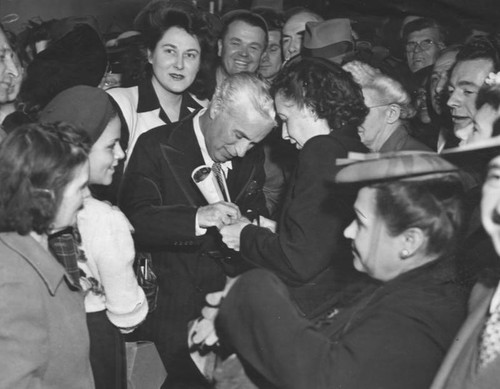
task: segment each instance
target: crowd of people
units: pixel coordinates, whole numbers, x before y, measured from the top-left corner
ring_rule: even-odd
[[[380,18],[377,26],[346,18],[328,18],[302,7],[283,10],[281,2],[254,1],[250,9],[234,9],[219,16],[204,11],[189,1],[155,0],[137,14],[132,30],[106,37],[92,17],[76,17],[31,23],[16,36],[0,25],[0,368],[0,388],[122,389],[127,387],[127,342],[152,341],[168,374],[161,388],[416,388],[495,388],[500,378],[500,33],[485,25],[483,29],[453,26],[442,20],[412,14],[397,22]],[[204,167],[216,200],[201,191],[194,172]],[[153,289],[144,285],[144,277],[153,274]]]

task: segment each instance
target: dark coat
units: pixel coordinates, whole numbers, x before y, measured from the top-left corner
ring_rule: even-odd
[[[135,241],[140,249],[152,253],[153,266],[158,278],[159,285],[158,308],[147,319],[142,329],[145,336],[155,342],[168,372],[169,376],[194,374],[185,366],[190,364],[187,347],[187,326],[189,321],[198,317],[204,304],[206,294],[224,288],[226,272],[233,270],[220,261],[215,260],[208,253],[224,249],[217,231],[212,227],[204,236],[195,236],[195,219],[198,207],[208,204],[190,177],[192,171],[204,162],[193,128],[194,113],[180,122],[154,129],[140,136],[125,173],[121,193],[120,206],[135,228]],[[251,209],[266,215],[265,201],[262,191],[265,176],[263,169],[263,153],[261,147],[255,147],[243,158],[232,159],[233,168],[228,175],[228,187],[232,199],[244,211]]]
[[[308,140],[299,154],[298,164],[292,176],[284,202],[277,233],[273,233],[268,229],[250,225],[244,228],[241,235],[240,252],[243,258],[257,266],[266,268],[275,272],[292,288],[292,294],[307,315],[334,293],[341,279],[347,282],[348,274],[352,269],[352,258],[349,242],[343,237],[343,229],[353,220],[352,206],[356,194],[342,195],[331,185],[337,169],[336,158],[347,158],[348,152],[367,152],[366,148],[360,141],[355,129],[347,127],[332,132],[328,135],[321,135]]]
[[[216,324],[219,337],[225,345],[233,346],[243,363],[251,366],[260,378],[264,377],[271,385],[265,387],[293,389],[402,389],[427,389],[465,315],[466,295],[451,281],[452,275],[446,262],[428,264],[404,274],[380,286],[366,295],[351,307],[338,311],[334,309],[322,320],[314,323],[300,316],[291,302],[286,288],[277,277],[263,270],[248,272],[238,280],[223,301]]]
[[[400,125],[391,135],[382,146],[379,151],[381,153],[387,152],[402,151],[432,151],[429,147],[419,141],[411,136],[408,132],[406,125]]]

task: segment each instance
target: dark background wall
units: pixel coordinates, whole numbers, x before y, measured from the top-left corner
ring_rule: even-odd
[[[486,21],[496,26],[500,17],[500,0],[284,0],[284,8],[299,5],[303,5],[320,12],[327,17],[350,16],[360,15],[397,16],[408,14],[421,14],[437,17],[447,17],[453,19],[474,19]],[[103,32],[119,29],[124,30],[130,28],[132,20],[137,13],[150,0],[0,0],[0,19],[6,27],[15,32],[19,32],[30,18],[39,18],[46,20],[75,15],[94,15],[100,23]],[[214,0],[216,11],[220,2],[225,10],[241,7],[249,7],[253,0]],[[208,10],[209,0],[196,0],[199,6]],[[12,14],[17,15],[19,20],[7,24]]]

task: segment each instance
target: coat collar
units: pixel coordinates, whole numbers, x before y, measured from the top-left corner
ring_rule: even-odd
[[[171,124],[172,122],[161,107],[159,100],[153,86],[150,77],[138,85],[138,101],[137,112],[142,113],[157,110],[159,110],[159,117],[167,124]],[[182,101],[180,111],[179,118],[183,118],[202,107],[188,92],[184,92],[182,96]]]
[[[53,256],[34,239],[30,235],[23,236],[13,232],[0,233],[0,241],[25,259],[34,269],[42,279],[51,295],[55,295],[58,288],[64,279],[76,289],[77,287],[71,278]]]

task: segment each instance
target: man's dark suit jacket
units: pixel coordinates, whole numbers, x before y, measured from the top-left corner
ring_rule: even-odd
[[[338,310],[333,307],[330,313],[321,320],[313,322],[302,317],[291,302],[287,288],[275,275],[263,270],[254,270],[246,273],[238,280],[223,301],[216,323],[219,337],[226,346],[232,346],[246,367],[249,375],[264,388],[311,389],[427,389],[433,378],[465,315],[466,305],[466,295],[452,280],[454,276],[449,263],[443,261],[431,263],[405,273],[367,293],[351,307]],[[268,384],[261,384],[264,377]]]
[[[343,236],[343,230],[353,219],[352,205],[356,196],[355,192],[346,196],[332,185],[335,174],[340,168],[336,166],[336,158],[346,158],[349,152],[367,152],[366,148],[360,141],[355,128],[346,127],[333,131],[328,135],[320,135],[308,140],[299,154],[297,166],[292,176],[284,202],[277,233],[250,224],[242,230],[240,252],[243,258],[259,267],[263,267],[275,272],[289,285],[292,294],[305,314],[313,314],[317,307],[327,300],[353,276],[351,245]]]
[[[193,128],[194,113],[178,123],[159,127],[140,136],[127,168],[121,190],[120,206],[135,228],[134,238],[139,249],[152,253],[153,266],[159,281],[158,308],[149,315],[141,330],[145,336],[155,342],[171,380],[176,376],[193,376],[187,348],[187,326],[189,321],[199,317],[207,293],[223,289],[226,275],[220,264],[207,253],[219,249],[223,246],[217,231],[211,227],[204,236],[195,236],[195,219],[198,207],[208,204],[192,181],[190,173],[204,162]],[[263,150],[256,146],[243,158],[232,159],[232,169],[228,174],[228,186],[231,198],[244,212],[250,209],[266,215],[265,201],[262,190],[265,177],[263,167]]]

